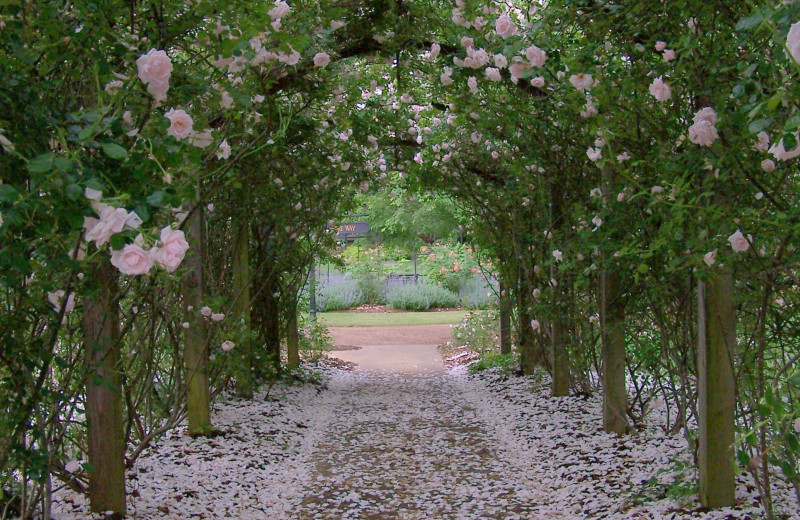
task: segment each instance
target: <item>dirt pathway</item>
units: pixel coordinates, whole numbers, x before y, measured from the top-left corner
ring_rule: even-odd
[[[444,373],[433,338],[440,343],[449,337],[449,326],[428,326],[332,330],[335,340],[341,345],[361,346],[361,350],[336,351],[334,356],[360,363],[353,373],[340,373],[331,381],[325,404],[331,409],[330,421],[311,452],[311,473],[298,517],[304,519],[496,519],[533,518],[530,486],[508,477],[517,472],[509,455],[499,450],[495,429],[480,416],[458,378]]]

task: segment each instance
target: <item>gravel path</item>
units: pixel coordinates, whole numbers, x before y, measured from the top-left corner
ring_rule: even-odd
[[[326,405],[335,409],[326,431],[312,451],[311,481],[299,515],[300,519],[381,519],[385,518],[420,519],[498,519],[531,518],[529,503],[537,494],[517,478],[508,478],[517,473],[507,454],[500,450],[489,425],[479,415],[462,388],[459,380],[449,375],[395,375],[364,372],[357,374],[339,374],[331,382]]]

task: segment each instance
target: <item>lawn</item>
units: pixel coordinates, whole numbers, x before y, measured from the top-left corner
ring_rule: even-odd
[[[347,312],[336,312],[318,313],[317,315],[321,322],[330,327],[371,326],[392,326],[438,324],[453,324],[460,323],[468,311],[431,311],[429,312],[404,312],[382,313]]]

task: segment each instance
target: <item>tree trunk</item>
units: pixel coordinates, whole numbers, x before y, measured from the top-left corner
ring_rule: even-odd
[[[499,282],[500,322],[500,354],[506,355],[511,353],[511,314],[512,304],[508,289],[502,281]]]
[[[629,433],[629,424],[627,418],[627,399],[625,379],[626,356],[625,333],[625,303],[622,296],[622,289],[619,274],[612,269],[608,269],[601,274],[601,320],[602,342],[603,382],[603,426],[605,431],[621,434]]]
[[[234,293],[237,297],[235,308],[235,316],[242,322],[244,329],[243,338],[236,347],[236,362],[234,370],[234,375],[236,382],[236,391],[239,396],[247,398],[252,397],[254,390],[253,370],[254,366],[251,338],[251,303],[250,280],[249,251],[249,223],[247,218],[240,216],[235,229],[233,259],[233,273]]]
[[[712,508],[733,506],[735,502],[734,451],[734,433],[735,396],[734,379],[731,357],[736,341],[733,277],[729,270],[725,267],[722,272],[716,273],[707,286],[702,282],[698,282],[698,346],[699,474],[699,488],[701,505]]]
[[[520,364],[523,373],[527,375],[533,374],[537,366],[542,361],[537,354],[537,342],[531,324],[531,314],[529,310],[529,292],[521,278],[518,279],[517,296],[517,336],[518,348],[520,355]]]
[[[286,333],[287,343],[287,354],[288,360],[287,364],[289,369],[296,369],[300,367],[299,348],[299,335],[298,326],[297,303],[295,301],[290,310]]]
[[[185,260],[188,270],[182,280],[183,300],[185,308],[185,320],[190,326],[186,330],[184,344],[184,358],[187,386],[187,410],[190,435],[205,435],[211,431],[210,414],[210,392],[207,368],[209,354],[204,320],[199,311],[203,305],[202,272],[202,248],[203,244],[202,223],[202,214],[199,206],[196,206],[187,218],[188,240],[190,247]]]
[[[92,511],[96,513],[112,511],[115,517],[122,518],[126,514],[124,459],[125,447],[120,366],[120,338],[118,291],[118,272],[108,261],[104,260],[92,266],[92,272],[86,277],[90,289],[85,298],[83,323],[86,354],[85,360],[87,369],[86,392],[86,417],[88,425],[88,461],[91,468],[89,475],[89,495]]]
[[[266,367],[267,371],[266,378],[270,380],[276,380],[281,371],[280,356],[280,309],[278,297],[275,292],[277,289],[274,283],[269,283],[264,296],[265,309],[264,309],[266,321],[265,326],[266,337],[264,338],[266,349]]]

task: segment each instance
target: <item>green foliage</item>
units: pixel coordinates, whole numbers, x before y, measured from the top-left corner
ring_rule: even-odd
[[[385,297],[387,305],[392,308],[419,311],[427,310],[433,308],[447,308],[459,306],[459,299],[456,294],[437,284],[425,283],[399,285],[388,289]]]
[[[348,269],[357,288],[360,292],[365,302],[369,304],[376,304],[382,302],[384,297],[383,290],[385,280],[386,272],[384,264],[385,260],[385,255],[380,249],[375,248],[363,252],[360,258],[348,264]]]
[[[299,349],[304,359],[311,362],[317,361],[328,352],[332,351],[335,346],[326,326],[318,320],[312,320],[307,317],[303,317],[300,322],[300,326]]]
[[[510,374],[516,371],[519,366],[519,360],[517,355],[513,353],[507,354],[502,354],[491,352],[487,352],[476,361],[469,366],[469,371],[475,373],[493,368],[498,368],[503,374]]]
[[[328,284],[318,290],[317,297],[317,307],[320,312],[325,312],[350,309],[365,304],[366,300],[361,291],[350,278],[345,278],[342,283]]]
[[[471,350],[482,356],[492,354],[499,354],[499,313],[495,308],[483,311],[470,311],[461,323],[452,329],[451,334],[456,344],[469,347]]]

